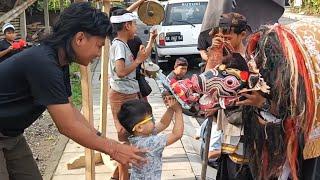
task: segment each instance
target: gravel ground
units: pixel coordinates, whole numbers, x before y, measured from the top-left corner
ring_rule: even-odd
[[[31,149],[33,153],[34,158],[36,161],[42,175],[44,175],[45,170],[48,164],[50,163],[49,160],[54,150],[56,145],[58,142],[60,133],[58,131],[50,116],[46,111],[45,113],[26,130],[24,134]]]

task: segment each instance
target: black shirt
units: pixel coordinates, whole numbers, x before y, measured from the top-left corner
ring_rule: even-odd
[[[197,49],[200,50],[207,50],[207,48],[209,48],[212,44],[212,38],[209,34],[209,33],[211,30],[212,29],[207,29],[209,30],[204,31],[199,34],[198,41]]]
[[[9,58],[0,64],[0,132],[5,135],[10,136],[16,136],[23,133],[24,129],[31,125],[45,110],[48,105],[57,104],[64,104],[69,103],[68,98],[71,95],[69,74],[69,70],[67,66],[60,66],[57,52],[47,45],[40,45],[25,50]]]
[[[0,43],[0,51],[3,51],[9,48],[11,45],[8,41],[4,39],[5,40],[1,40]],[[6,59],[10,57],[20,51],[13,50],[11,51],[5,55],[1,57],[0,58],[0,63]]]
[[[140,49],[140,45],[142,45],[143,44],[141,39],[137,36],[135,36],[134,39],[128,40],[127,45],[128,43],[129,48],[131,51],[134,57],[134,59],[136,59],[139,51]],[[136,69],[136,78],[138,81],[140,77],[141,79],[141,72],[140,74],[141,68],[141,63]]]
[[[141,39],[137,36],[135,36],[134,39],[130,40],[129,39],[127,43],[134,57],[135,60],[140,49],[140,45],[142,45],[143,44]]]

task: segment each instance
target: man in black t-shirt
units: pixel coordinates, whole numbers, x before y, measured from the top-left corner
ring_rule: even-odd
[[[2,28],[2,32],[4,33],[5,37],[4,39],[0,41],[0,63],[11,56],[17,52],[17,51],[14,50],[12,45],[16,37],[15,31],[15,27],[11,24],[9,23],[5,23]]]
[[[101,49],[104,44],[106,36],[110,36],[112,31],[111,24],[107,16],[99,10],[94,9],[89,3],[74,3],[63,11],[53,28],[53,32],[40,45],[25,50],[7,59],[0,64],[0,180],[16,179],[17,180],[38,180],[42,179],[29,147],[23,135],[24,130],[28,127],[47,109],[60,132],[83,146],[108,154],[115,160],[124,164],[132,163],[136,165],[146,160],[138,155],[145,152],[134,147],[120,144],[115,141],[100,136],[101,134],[93,127],[88,122],[78,109],[72,106],[69,97],[71,94],[68,66],[72,62],[87,66],[92,60],[101,55]]]

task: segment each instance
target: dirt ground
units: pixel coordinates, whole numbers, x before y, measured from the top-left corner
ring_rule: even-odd
[[[53,151],[54,151],[55,147],[59,140],[59,137],[60,133],[51,119],[50,115],[46,112],[38,119],[38,120],[34,122],[32,126],[31,126],[27,129],[26,130],[24,134],[31,149],[33,153],[34,158],[36,161],[40,170],[41,174],[44,175],[45,170],[48,164]]]

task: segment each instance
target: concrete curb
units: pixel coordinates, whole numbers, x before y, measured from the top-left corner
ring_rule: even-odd
[[[60,135],[58,138],[58,142],[49,160],[50,163],[47,166],[44,173],[43,178],[45,180],[50,180],[52,179],[56,169],[62,156],[62,155],[69,140],[70,139],[61,134]]]

